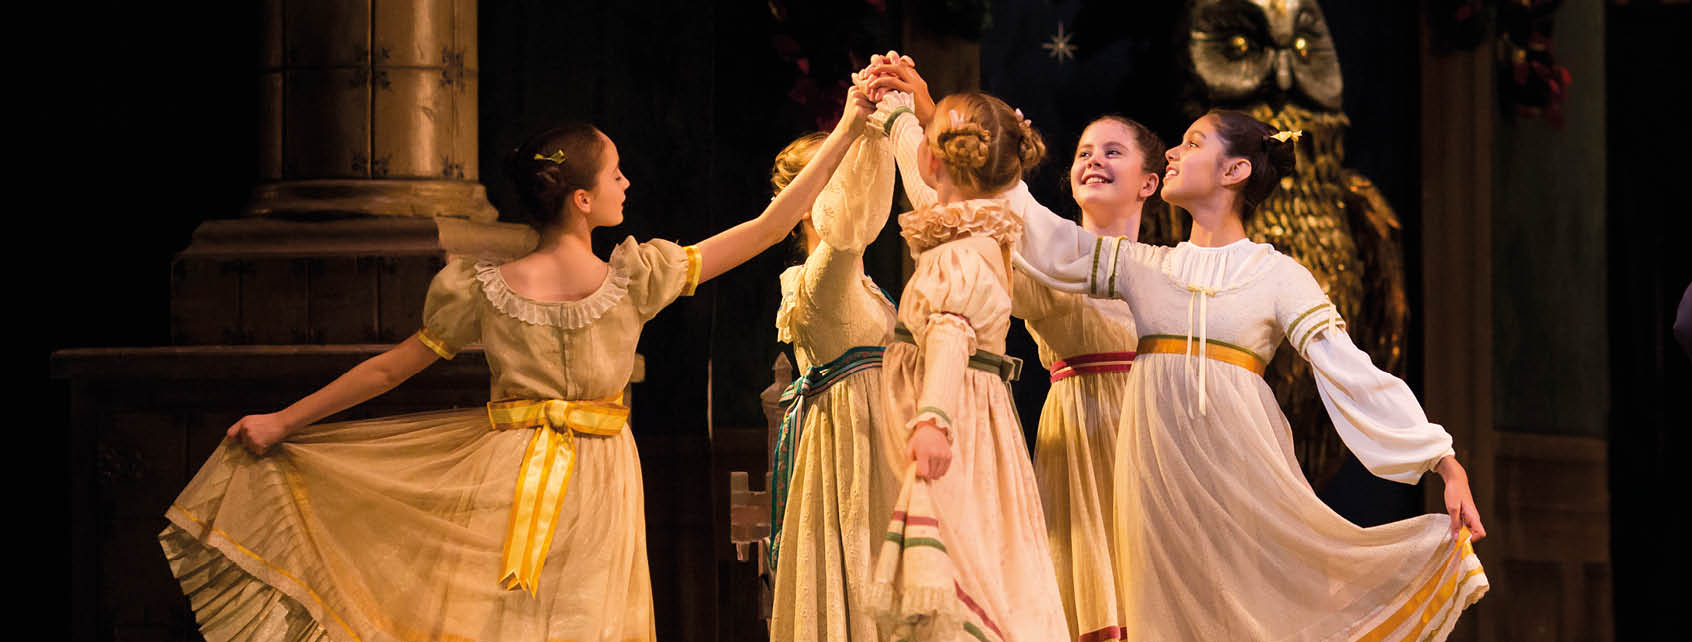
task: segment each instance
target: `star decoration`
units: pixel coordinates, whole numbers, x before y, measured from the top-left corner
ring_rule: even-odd
[[[1052,37],[1050,41],[1042,44],[1042,48],[1046,49],[1051,57],[1060,62],[1066,59],[1074,60],[1076,48],[1070,41],[1073,34],[1066,34],[1061,20],[1058,24],[1057,34]]]

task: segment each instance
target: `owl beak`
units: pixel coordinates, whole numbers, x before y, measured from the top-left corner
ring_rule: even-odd
[[[1277,83],[1281,91],[1288,91],[1292,89],[1294,76],[1292,72],[1293,54],[1292,50],[1282,49],[1275,52],[1276,58],[1275,67]]]

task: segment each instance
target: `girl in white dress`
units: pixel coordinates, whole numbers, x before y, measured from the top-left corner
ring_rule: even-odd
[[[1021,232],[1021,220],[998,195],[1014,184],[1045,154],[1042,141],[1023,119],[996,97],[967,92],[943,99],[919,149],[920,179],[936,192],[936,202],[899,216],[901,231],[916,259],[915,271],[900,298],[898,339],[887,348],[883,373],[891,420],[878,427],[892,443],[905,445],[917,479],[906,484],[876,564],[877,586],[899,625],[882,634],[913,639],[1049,641],[1068,638],[1049,552],[1038,489],[1006,380],[1015,376],[1013,361],[1002,356],[1011,307],[1010,252]],[[870,124],[887,128],[900,109],[884,104]]]
[[[902,444],[884,445],[875,427],[887,421],[880,368],[886,344],[894,337],[895,305],[863,271],[863,251],[886,223],[891,207],[895,165],[883,131],[875,128],[859,135],[801,226],[807,259],[781,274],[782,301],[775,321],[780,341],[791,343],[802,374],[782,396],[787,408],[776,452],[773,478],[772,559],[776,577],[770,629],[771,641],[879,642],[874,614],[867,603],[875,531],[884,527],[898,485],[891,465],[880,458],[903,455]],[[793,141],[777,158],[771,180],[778,195],[809,161],[823,138],[817,133]]]
[[[1293,166],[1295,133],[1279,133],[1242,113],[1214,112],[1196,121],[1168,154],[1163,197],[1194,215],[1192,238],[1172,249],[1095,235],[1041,208],[1026,209],[1028,226],[1020,247],[1020,266],[1053,287],[1129,301],[1141,334],[1117,447],[1113,539],[1126,640],[1439,640],[1448,635],[1460,611],[1483,595],[1489,585],[1469,542],[1485,536],[1464,473],[1453,454],[1450,435],[1428,420],[1405,383],[1375,368],[1344,332],[1345,324],[1307,269],[1268,246],[1246,240],[1242,222]],[[1311,362],[1322,398],[1343,440],[1365,466],[1383,478],[1413,484],[1430,469],[1444,477],[1447,516],[1424,516],[1370,528],[1355,526],[1325,506],[1308,485],[1293,456],[1289,427],[1260,372],[1283,338]]]
[[[620,223],[626,188],[614,143],[591,125],[573,123],[532,136],[507,162],[541,246],[522,258],[503,263],[454,256],[430,285],[421,331],[277,413],[244,416],[169,509],[161,544],[208,640],[382,641],[401,640],[622,642],[654,639],[640,463],[622,399],[642,326],[668,304],[783,238],[807,210],[845,152],[871,105],[854,90],[839,126],[821,146],[814,162],[759,216],[692,246],[627,239],[603,262],[591,251],[590,230]],[[314,423],[396,386],[436,361],[479,342],[493,371],[489,406],[326,424]]]

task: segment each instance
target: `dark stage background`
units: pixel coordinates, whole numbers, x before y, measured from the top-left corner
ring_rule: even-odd
[[[503,211],[512,203],[498,160],[526,132],[564,118],[591,121],[617,141],[631,185],[625,225],[599,236],[602,252],[623,235],[694,242],[758,213],[769,199],[768,169],[775,152],[798,134],[831,126],[845,77],[871,53],[901,46],[910,2],[563,2],[482,0],[480,11],[480,164],[491,201]],[[169,345],[170,261],[202,221],[238,215],[257,177],[259,96],[256,68],[260,14],[254,2],[188,4],[117,3],[103,6],[84,38],[101,46],[62,56],[65,132],[64,180],[41,211],[54,256],[88,260],[54,272],[47,293],[53,311],[42,338],[28,343],[37,364],[62,347]],[[1605,91],[1607,139],[1578,169],[1608,175],[1607,297],[1588,302],[1608,309],[1608,425],[1596,429],[1610,440],[1616,632],[1624,640],[1665,627],[1671,593],[1656,591],[1666,559],[1684,560],[1679,537],[1657,524],[1680,502],[1656,499],[1669,491],[1669,453],[1684,452],[1692,368],[1666,335],[1666,319],[1692,275],[1692,263],[1678,247],[1687,237],[1682,164],[1692,141],[1683,116],[1686,93],[1688,5],[1612,2],[1604,8]],[[727,537],[706,513],[723,498],[714,489],[711,436],[764,427],[756,395],[770,380],[777,275],[795,256],[780,245],[673,306],[648,326],[639,349],[647,357],[647,380],[637,388],[633,430],[684,464],[645,470],[650,511],[686,511],[692,518],[653,519],[652,557],[660,636],[670,639],[736,639],[720,610],[738,607],[721,564]],[[1053,158],[1029,181],[1042,201],[1065,213],[1076,209],[1060,185],[1079,128],[1098,113],[1117,112],[1142,120],[1173,141],[1187,123],[1176,109],[1172,9],[1168,2],[1000,0],[972,16],[989,20],[981,40],[982,88],[1021,108],[1046,136]],[[1412,323],[1408,381],[1421,392],[1422,228],[1421,29],[1428,3],[1324,2],[1346,80],[1347,163],[1379,184],[1404,224]],[[1380,523],[1423,511],[1421,491],[1372,478],[1352,461],[1324,491],[1324,499],[1359,524]],[[883,241],[866,262],[875,279],[896,293],[902,249]],[[1031,431],[1047,386],[1036,367],[1017,386],[1018,404]],[[1055,62],[1042,47],[1062,22],[1079,48],[1074,61]],[[1021,324],[1014,324],[1013,354],[1037,361]],[[42,446],[46,452],[65,452],[61,415]],[[65,408],[64,387],[50,381],[48,399]],[[72,604],[72,614],[98,618],[89,604]]]

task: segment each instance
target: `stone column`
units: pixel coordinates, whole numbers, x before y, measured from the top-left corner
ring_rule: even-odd
[[[477,0],[267,0],[262,67],[263,108],[261,178],[245,214],[283,216],[365,215],[411,217],[441,216],[487,221],[497,217],[477,179]]]
[[[251,202],[242,212],[212,213],[172,265],[172,337],[178,345],[376,344],[399,341],[419,326],[424,293],[444,256],[438,221],[473,227],[498,218],[477,178],[477,0],[263,0],[263,54],[254,80],[262,81],[261,168]],[[519,229],[490,235],[524,240]],[[489,232],[466,237],[479,244]]]

